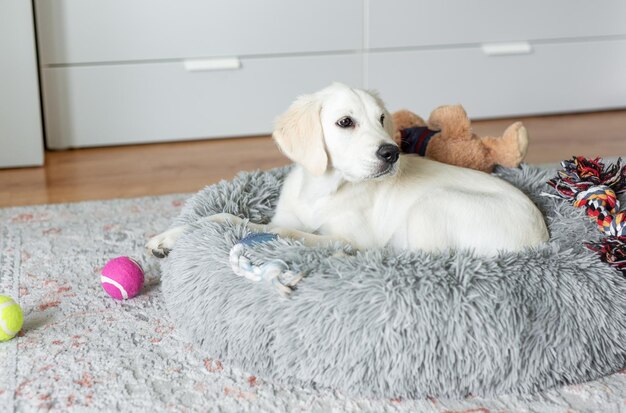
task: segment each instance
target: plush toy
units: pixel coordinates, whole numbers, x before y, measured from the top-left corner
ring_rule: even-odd
[[[432,112],[427,123],[417,115],[407,110],[401,110],[393,114],[393,119],[397,130],[394,139],[404,153],[415,153],[445,163],[492,173],[495,166],[518,167],[526,154],[528,143],[527,131],[521,122],[515,122],[506,129],[502,137],[480,137],[472,132],[470,121],[465,111],[461,105],[440,106]]]

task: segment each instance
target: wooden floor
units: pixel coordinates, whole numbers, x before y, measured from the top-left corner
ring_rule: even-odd
[[[152,195],[182,192],[192,192],[221,179],[230,179],[239,170],[266,169],[287,164],[288,160],[281,155],[269,137],[249,137],[244,138],[73,150],[46,153],[45,167],[0,170],[0,207]],[[575,155],[582,155],[590,157],[626,155],[626,110],[569,115],[522,118],[529,132],[531,141],[526,161],[530,163],[557,162]],[[474,131],[480,135],[500,135],[512,119],[473,122]]]

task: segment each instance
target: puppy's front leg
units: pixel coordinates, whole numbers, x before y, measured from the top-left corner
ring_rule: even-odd
[[[340,238],[318,235],[291,229],[276,227],[248,222],[247,227],[255,232],[266,232],[276,234],[286,238],[291,238],[299,240],[308,246],[314,247],[328,245],[338,242],[347,242]],[[189,224],[184,226],[175,227],[151,238],[145,246],[151,254],[158,258],[163,258],[168,255],[176,242],[188,228]],[[244,223],[243,219],[228,213],[219,213],[201,219],[197,222],[215,222],[222,223],[229,222],[235,224]]]
[[[248,221],[247,227],[255,232],[264,232],[273,233],[285,238],[290,238],[298,240],[311,247],[330,245],[336,242],[347,242],[341,238],[319,235],[305,232],[293,229],[279,227],[271,225],[265,225],[249,222]],[[225,213],[221,213],[205,218],[215,222],[230,222],[236,224],[243,223],[242,219],[231,214]]]
[[[184,224],[183,226],[175,227],[153,237],[147,242],[146,247],[151,254],[158,258],[163,258],[168,255],[175,243],[186,230],[188,226]]]
[[[305,245],[311,247],[329,246],[337,242],[348,243],[344,239],[337,237],[319,235],[291,229],[274,227],[276,228],[271,228],[269,232],[271,232],[286,238],[290,238],[301,241]]]
[[[162,233],[151,238],[145,245],[149,253],[158,258],[163,258],[168,255],[176,242],[189,227],[189,225],[184,225],[172,228]],[[235,220],[243,221],[239,218],[228,213],[220,213],[200,219],[199,221],[221,222],[225,222],[227,219],[232,221]]]

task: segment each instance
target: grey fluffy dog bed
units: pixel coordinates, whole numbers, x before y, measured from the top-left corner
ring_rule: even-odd
[[[252,282],[233,273],[229,263],[229,250],[248,233],[245,227],[196,221],[201,217],[224,211],[264,224],[270,220],[287,168],[240,174],[233,180],[208,187],[190,199],[175,223],[193,224],[162,264],[163,291],[172,319],[191,341],[213,357],[278,383],[330,388],[364,396],[421,398],[426,396],[457,397],[531,392],[562,384],[586,381],[614,372],[624,366],[626,359],[626,279],[583,246],[582,240],[597,240],[600,234],[593,223],[566,201],[539,196],[550,189],[545,183],[555,172],[526,167],[516,170],[500,170],[500,176],[522,189],[537,203],[545,215],[552,236],[549,245],[522,253],[505,253],[494,259],[474,257],[468,251],[435,255],[417,252],[394,253],[386,249],[368,250],[344,257],[334,253],[342,247],[308,248],[293,240],[280,239],[256,245],[246,252],[253,262],[262,263],[273,258],[285,260],[291,269],[307,274],[288,299],[283,297],[270,285]]]

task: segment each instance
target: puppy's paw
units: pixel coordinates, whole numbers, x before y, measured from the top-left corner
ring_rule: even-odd
[[[171,250],[166,248],[157,248],[153,249],[150,249],[149,251],[154,257],[159,258],[164,258],[169,255],[169,254]]]
[[[146,247],[149,253],[158,258],[165,258],[169,254],[175,243],[178,239],[183,233],[186,227],[182,226],[171,229],[153,237],[147,242]]]

